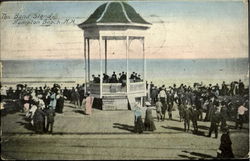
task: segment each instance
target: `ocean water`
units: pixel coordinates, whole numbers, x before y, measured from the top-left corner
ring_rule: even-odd
[[[146,77],[148,81],[163,81],[172,80],[171,84],[176,81],[183,82],[189,81],[194,82],[203,81],[207,82],[211,81],[213,82],[226,80],[227,82],[240,79],[248,85],[249,73],[248,58],[239,58],[237,59],[187,59],[189,60],[181,59],[152,59],[146,60]],[[84,71],[85,67],[85,63],[83,59],[81,60],[3,60],[2,63],[3,67],[2,72],[2,77],[7,79],[8,78],[41,78],[45,79],[60,78],[80,78],[84,81],[85,73]],[[108,74],[111,75],[114,70],[117,74],[127,69],[127,61],[123,59],[109,60],[108,59],[107,64]],[[142,75],[143,78],[143,64],[144,64],[142,59],[132,59],[128,61],[129,71],[129,76],[133,71]],[[91,60],[90,67],[91,74],[100,74],[100,60]],[[102,69],[104,73],[104,59],[102,62]]]

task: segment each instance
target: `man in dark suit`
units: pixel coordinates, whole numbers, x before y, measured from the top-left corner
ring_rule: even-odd
[[[103,73],[103,83],[108,83],[109,81],[109,76],[107,74]]]
[[[189,131],[190,125],[191,113],[191,109],[190,111],[191,106],[192,105],[188,104],[184,106],[183,114],[184,122],[184,131],[187,132]]]
[[[194,131],[193,133],[196,134],[198,133],[198,126],[197,122],[199,117],[199,111],[195,108],[194,104],[191,109],[191,115]]]
[[[209,136],[210,138],[213,131],[215,132],[215,138],[219,137],[218,136],[218,128],[220,121],[220,112],[218,106],[219,106],[219,102],[215,101],[217,102],[214,103],[216,107],[215,106],[213,111],[212,109],[211,119],[210,122],[211,120],[211,125],[209,131],[208,138]]]

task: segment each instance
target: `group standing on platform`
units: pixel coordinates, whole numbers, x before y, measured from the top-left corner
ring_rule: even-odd
[[[95,83],[100,83],[101,79],[103,83],[122,83],[123,86],[127,85],[126,84],[127,77],[127,73],[124,72],[124,71],[120,73],[117,75],[115,71],[114,71],[111,76],[107,75],[109,74],[103,73],[103,77],[102,79],[100,75],[96,76],[93,73],[92,77],[92,81]],[[130,82],[141,82],[143,81],[140,74],[136,73],[137,72],[132,72],[132,73],[129,78]]]

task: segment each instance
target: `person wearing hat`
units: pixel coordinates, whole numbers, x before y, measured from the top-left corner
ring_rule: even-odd
[[[152,131],[156,130],[155,123],[154,125],[154,120],[152,114],[152,108],[148,107],[147,106],[146,113],[146,114],[144,122],[144,126],[146,131]]]
[[[82,102],[83,106],[85,103],[85,110],[84,110],[86,115],[91,115],[92,113],[92,107],[94,99],[95,98],[91,96],[89,91],[88,93],[87,91],[87,96],[83,103]]]
[[[220,109],[221,117],[221,129],[225,128],[227,126],[227,122],[226,122],[228,118],[228,110],[226,106],[226,102],[224,101],[222,101],[221,104],[221,111]]]
[[[162,86],[163,88],[162,87],[158,95],[158,98],[161,102],[163,106],[162,107],[162,112],[163,118],[162,117],[163,122],[165,119],[165,115],[167,108],[166,100],[167,98],[166,92],[164,86]]]
[[[50,95],[49,98],[50,96],[50,101],[49,108],[53,108],[51,109],[55,110],[57,101],[56,96],[56,92],[55,88],[52,88],[51,91]]]
[[[223,133],[220,140],[220,145],[218,150],[217,151],[217,158],[234,158],[234,153],[233,155],[231,144],[232,146],[232,142],[230,138],[229,131],[228,127],[226,126],[223,130],[222,128],[222,133]]]
[[[191,115],[191,109],[190,111],[191,107],[190,103],[187,103],[184,107],[183,112],[184,126],[184,131],[187,132],[189,131],[190,125],[190,120],[192,116]]]
[[[195,105],[192,105],[191,109],[190,107],[191,114],[191,118],[194,130],[193,133],[196,134],[198,133],[198,127],[197,123],[199,116],[199,112],[196,108]]]
[[[168,92],[167,93],[167,101],[166,106],[168,107],[166,107],[168,111],[168,115],[170,120],[172,120],[172,114],[174,102],[174,94],[172,90]]]
[[[212,111],[213,113],[211,115],[211,120],[210,118],[211,124],[209,130],[208,138],[209,136],[210,138],[213,131],[215,132],[215,138],[219,137],[218,136],[218,128],[221,118],[221,116],[219,107],[219,103],[220,102],[216,101],[214,103],[216,107],[213,108],[216,108]]]
[[[162,121],[162,106],[163,106],[159,99],[158,99],[156,103],[156,111],[158,123],[161,119]]]
[[[135,104],[134,117],[135,115],[134,126],[134,132],[137,133],[143,133],[144,127],[144,125],[142,119],[142,111],[140,106],[138,102],[136,102]]]
[[[249,110],[245,107],[244,103],[243,103],[238,107],[237,114],[237,118],[235,128],[236,130],[238,127],[238,125],[241,130],[243,126],[244,116],[245,112]]]
[[[46,114],[41,108],[37,108],[35,111],[33,118],[35,130],[36,133],[44,133],[45,127],[45,118]],[[35,102],[35,104],[37,107],[39,103],[37,102]]]
[[[157,86],[153,86],[155,87],[152,87],[152,92],[150,94],[151,100],[151,104],[154,105],[155,105],[155,104],[157,100],[158,91]]]

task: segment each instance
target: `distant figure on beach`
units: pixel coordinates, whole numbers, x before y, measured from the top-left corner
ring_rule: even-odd
[[[166,105],[168,113],[169,119],[172,120],[172,114],[174,103],[174,93],[171,91],[170,90],[167,94],[167,101]]]
[[[239,83],[239,93],[240,95],[244,95],[244,90],[245,86],[243,82],[242,82],[240,78]]]
[[[75,106],[75,108],[79,108],[80,106],[80,96],[77,90],[77,88],[76,90],[73,86],[71,94],[72,102]]]
[[[190,127],[191,112],[190,107],[191,109],[191,106],[189,102],[186,106],[184,106],[183,112],[184,126],[184,131],[187,132],[189,131]]]
[[[211,125],[210,125],[208,137],[211,137],[212,132],[214,131],[215,133],[215,138],[219,137],[218,136],[218,127],[221,120],[221,118],[219,106],[219,102],[217,101],[213,104],[215,104],[214,109],[212,109],[211,117],[210,122],[211,120]]]
[[[56,105],[57,101],[56,96],[56,92],[54,88],[51,89],[50,97],[50,101],[49,108],[52,108],[54,111],[56,109]]]
[[[59,113],[63,113],[64,101],[64,97],[62,93],[61,94],[60,89],[57,94],[57,101],[56,108],[55,112]]]
[[[229,158],[234,158],[234,153],[233,155],[231,144],[232,146],[232,142],[230,138],[229,131],[228,127],[225,127],[222,131],[223,133],[220,140],[220,146],[218,150],[217,151],[217,158],[226,158],[231,159]]]
[[[221,117],[221,129],[225,128],[227,126],[228,112],[228,108],[226,107],[226,103],[227,102],[223,101],[221,103],[221,111],[220,109]]]
[[[135,124],[134,129],[135,133],[143,133],[144,126],[143,124],[142,117],[142,113],[141,108],[138,102],[135,103],[134,117],[135,115],[134,126]]]
[[[162,87],[158,95],[158,98],[161,102],[163,106],[162,107],[162,115],[163,115],[162,119],[164,122],[165,118],[165,114],[167,109],[167,105],[166,101],[167,97],[165,89],[165,87]]]
[[[158,99],[156,103],[156,111],[158,123],[161,119],[162,121],[162,106],[163,106],[160,100]]]
[[[35,112],[33,117],[35,130],[36,133],[44,133],[45,127],[45,118],[46,114],[42,109],[38,108],[37,109]],[[37,102],[36,107],[38,104]],[[52,108],[51,110],[53,110]]]
[[[156,130],[155,123],[154,125],[154,120],[152,114],[152,110],[149,106],[146,111],[146,114],[144,122],[145,131],[152,131]]]
[[[85,108],[84,110],[86,115],[91,115],[92,113],[92,107],[94,99],[95,98],[91,96],[90,93],[87,93],[87,96],[85,100],[84,99],[82,105],[84,106],[85,105],[84,109]]]
[[[235,129],[239,128],[238,127],[238,125],[240,129],[242,129],[244,120],[244,115],[247,110],[248,112],[248,109],[244,106],[246,105],[242,104],[238,107],[237,114]]]
[[[181,101],[179,105],[178,104],[178,109],[180,120],[180,122],[182,122],[184,113],[184,105]]]
[[[193,130],[194,128],[193,133],[196,134],[198,133],[198,126],[197,122],[199,117],[199,112],[195,107],[195,105],[193,105],[191,109],[190,107],[191,113],[191,118],[193,126]]]
[[[158,91],[157,86],[155,86],[151,88],[153,89],[152,90],[150,94],[151,100],[151,104],[154,105],[155,105],[157,99]]]

